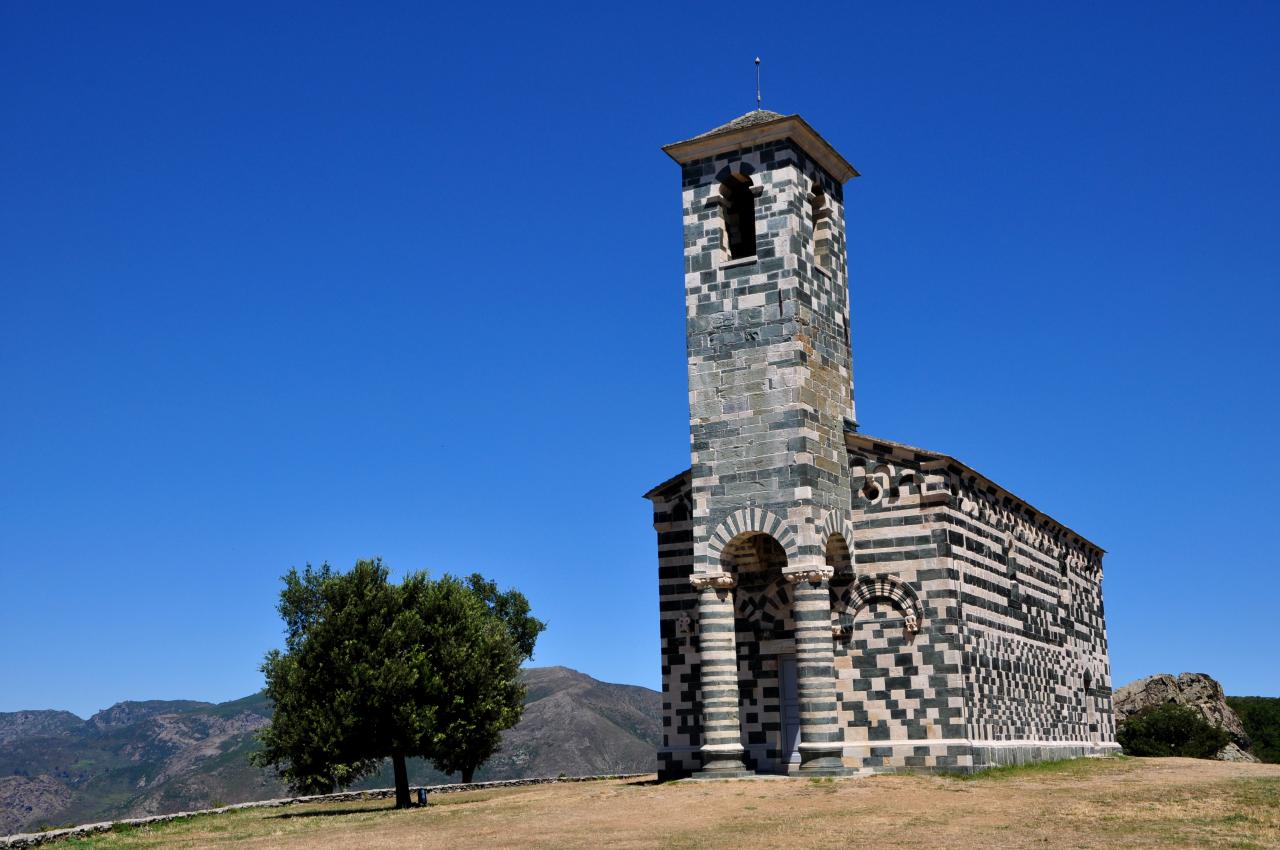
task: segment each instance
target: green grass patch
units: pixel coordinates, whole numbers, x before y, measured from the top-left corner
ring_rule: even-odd
[[[1237,779],[1232,781],[1231,789],[1233,798],[1243,804],[1258,808],[1275,810],[1275,815],[1280,816],[1280,778],[1260,777],[1261,778]]]
[[[1114,756],[1104,758],[1088,757],[1036,762],[1019,765],[996,766],[968,774],[943,774],[946,776],[963,781],[996,781],[1027,778],[1056,778],[1075,779],[1127,769],[1130,765],[1124,764],[1130,760],[1124,756]]]
[[[428,803],[429,807],[457,805],[487,801],[500,795],[494,793],[476,792],[474,793],[442,794],[428,795]]]
[[[112,846],[118,846],[118,843],[111,834],[101,834],[78,839],[73,839],[63,843],[59,843],[51,846],[62,848],[72,848],[72,850],[97,850]]]

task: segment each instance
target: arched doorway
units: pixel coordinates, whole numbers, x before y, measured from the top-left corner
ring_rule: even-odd
[[[735,576],[737,583],[734,600],[739,692],[739,718],[747,768],[759,772],[786,772],[792,765],[798,766],[799,714],[791,588],[782,577],[788,562],[784,547],[772,536],[762,532],[745,532],[732,539],[721,552],[721,568]]]

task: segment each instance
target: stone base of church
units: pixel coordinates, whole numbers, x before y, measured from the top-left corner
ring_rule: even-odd
[[[1092,743],[1040,741],[974,741],[954,739],[897,743],[845,745],[838,764],[820,764],[806,769],[797,764],[790,765],[784,775],[797,777],[816,776],[845,776],[899,772],[974,773],[990,768],[1086,757],[1103,757],[1120,755],[1122,748],[1115,742]],[[743,767],[706,770],[702,766],[700,753],[695,749],[662,749],[658,753],[658,777],[661,782],[687,778],[711,779],[780,774],[774,771],[756,771]]]
[[[842,762],[849,769],[870,772],[895,772],[905,770],[921,772],[956,773],[975,773],[989,768],[1086,757],[1100,757],[1120,754],[1120,746],[1114,742],[1100,743],[1044,741],[977,741],[961,739],[951,739],[845,746]]]
[[[975,742],[972,748],[975,771],[994,767],[1011,766],[1039,762],[1088,757],[1099,757],[1120,755],[1120,744],[1113,743],[1011,742],[1007,745],[1000,742]]]
[[[717,780],[751,778],[757,775],[751,771],[745,769],[699,769],[683,776],[675,776],[669,778],[686,778],[692,780]],[[660,772],[659,781],[668,781]]]
[[[828,764],[813,766],[791,766],[784,775],[790,777],[802,778],[807,777],[840,777],[853,775],[858,772],[845,767],[837,761],[835,764]]]

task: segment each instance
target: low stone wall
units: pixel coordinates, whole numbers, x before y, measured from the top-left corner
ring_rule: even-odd
[[[310,803],[359,801],[395,798],[395,788],[386,788],[284,798],[235,804],[217,808],[89,824],[37,833],[26,833],[0,837],[0,848],[30,848],[66,839],[83,837],[96,833],[108,832],[120,827],[138,827],[174,821],[201,815],[216,814],[256,808],[271,808]],[[410,786],[411,797],[415,798],[419,789],[424,788],[431,794],[451,793],[532,785],[636,778],[652,774],[646,773],[568,777],[549,777],[425,786]]]

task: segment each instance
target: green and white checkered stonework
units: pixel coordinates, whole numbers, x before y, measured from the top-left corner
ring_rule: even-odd
[[[691,468],[649,491],[658,538],[664,720],[662,777],[792,773],[819,775],[908,768],[969,771],[992,765],[1117,751],[1102,600],[1100,549],[953,458],[857,433],[853,404],[843,185],[858,173],[800,117],[755,111],[701,136],[664,148],[682,167]]]

